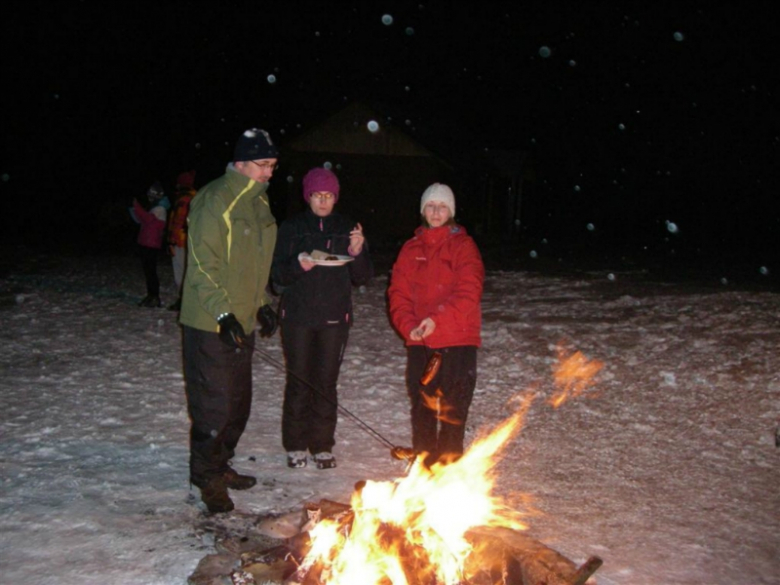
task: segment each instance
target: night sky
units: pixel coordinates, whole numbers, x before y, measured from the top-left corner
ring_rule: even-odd
[[[431,149],[455,151],[460,165],[492,149],[527,150],[530,171],[525,189],[536,205],[522,245],[530,249],[564,238],[581,250],[598,241],[616,251],[646,250],[695,262],[743,261],[746,271],[780,270],[780,158],[778,20],[768,2],[490,2],[302,1],[258,2],[81,2],[64,0],[12,2],[2,10],[3,148],[0,164],[4,242],[68,246],[90,234],[97,248],[106,246],[108,231],[125,238],[124,208],[157,177],[170,187],[179,171],[197,168],[199,186],[222,173],[238,134],[249,126],[262,126],[281,144],[358,99],[393,114],[391,122]]]

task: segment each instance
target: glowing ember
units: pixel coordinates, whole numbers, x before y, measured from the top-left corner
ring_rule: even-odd
[[[586,357],[579,351],[567,357],[564,349],[559,345],[558,350],[558,363],[554,372],[554,381],[559,390],[554,396],[549,399],[548,403],[557,408],[570,398],[581,396],[588,387],[593,385],[593,379],[603,367],[603,363],[596,360],[588,361]]]

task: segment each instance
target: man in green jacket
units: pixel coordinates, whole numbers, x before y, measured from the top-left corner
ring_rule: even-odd
[[[190,481],[200,489],[202,499],[211,513],[227,512],[235,508],[227,489],[249,489],[257,482],[254,477],[237,473],[229,464],[249,417],[252,398],[251,360],[255,341],[255,322],[260,323],[260,336],[269,337],[277,330],[277,320],[266,291],[278,227],[271,212],[266,191],[277,162],[278,151],[265,130],[253,128],[244,132],[237,142],[233,162],[229,164],[224,175],[201,188],[192,201],[188,218],[188,264],[183,285],[180,318],[183,329],[184,376],[191,425],[190,440]]]

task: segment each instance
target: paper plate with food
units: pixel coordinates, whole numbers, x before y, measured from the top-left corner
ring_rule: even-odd
[[[299,260],[306,260],[312,262],[317,265],[328,266],[341,266],[354,260],[354,258],[350,256],[338,255],[318,250],[315,250],[310,253],[304,252],[298,255]]]

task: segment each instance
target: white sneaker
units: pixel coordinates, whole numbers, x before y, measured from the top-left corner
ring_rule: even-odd
[[[336,460],[332,453],[328,452],[321,452],[312,456],[313,461],[315,462],[318,469],[329,469],[337,467]]]
[[[307,463],[307,451],[292,451],[287,453],[287,463],[288,467],[293,468],[302,468],[306,467]]]

